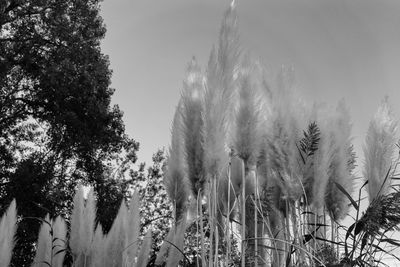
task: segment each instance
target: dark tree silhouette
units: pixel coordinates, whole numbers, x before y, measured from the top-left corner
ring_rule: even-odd
[[[135,173],[128,176],[127,172],[136,161],[136,153],[139,147],[138,143],[126,135],[121,112],[118,107],[110,104],[114,90],[110,86],[111,73],[108,57],[101,52],[100,43],[105,34],[106,30],[99,12],[99,0],[1,0],[0,5],[0,215],[14,197],[17,201],[18,214],[23,217],[43,217],[47,212],[52,216],[62,214],[68,215],[75,186],[79,182],[93,185],[101,200],[98,204],[99,212],[98,219],[107,231],[111,225],[113,215],[123,197],[128,195]],[[33,243],[36,239],[39,222],[34,219],[22,219],[18,231],[18,243],[14,253],[13,266],[28,266],[32,258]]]

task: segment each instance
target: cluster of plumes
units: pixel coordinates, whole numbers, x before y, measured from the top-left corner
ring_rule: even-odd
[[[388,98],[385,98],[381,104],[373,119],[370,123],[367,134],[366,141],[364,148],[365,163],[363,173],[365,178],[368,182],[368,192],[370,201],[382,194],[388,193],[392,175],[395,170],[394,170],[396,143],[398,138],[397,133],[397,129],[398,127],[388,103]]]
[[[50,266],[61,267],[63,264],[67,243],[70,248],[75,266],[94,266],[98,267],[121,266],[142,267],[147,266],[149,253],[151,248],[151,230],[143,238],[140,250],[138,250],[139,246],[140,221],[139,210],[139,201],[138,194],[134,193],[128,210],[128,208],[123,200],[116,218],[109,232],[105,235],[100,224],[96,224],[96,202],[94,193],[92,188],[88,193],[86,198],[84,198],[84,189],[81,185],[77,190],[74,199],[74,206],[71,217],[71,225],[69,239],[67,241],[67,227],[64,219],[58,217],[54,220],[50,219],[49,214],[45,218],[40,229],[36,254],[34,261],[34,266]]]
[[[230,209],[224,211],[226,216],[238,213],[232,210],[235,200],[240,194],[251,195],[264,191],[269,192],[269,209],[286,217],[288,208],[297,202],[317,213],[327,211],[332,221],[339,221],[344,219],[348,213],[354,186],[355,153],[353,148],[351,134],[351,123],[348,109],[342,99],[334,109],[321,104],[314,104],[311,109],[295,93],[294,71],[292,67],[283,67],[277,76],[277,80],[272,81],[262,65],[242,50],[239,44],[236,12],[233,4],[225,14],[221,27],[217,48],[212,49],[206,71],[202,72],[194,58],[188,66],[180,101],[176,110],[172,127],[172,139],[168,157],[165,184],[169,195],[175,206],[175,228],[180,227],[179,222],[187,216],[188,198],[199,199],[207,193],[207,185],[216,179],[219,186],[219,206]],[[393,164],[393,156],[397,126],[385,101],[380,108],[369,128],[365,147],[366,167],[364,173],[369,182],[370,198],[386,192],[390,181],[385,177],[392,175],[388,171]]]
[[[342,101],[334,111],[315,106],[310,110],[294,93],[295,86],[293,68],[283,67],[275,82],[270,82],[262,65],[241,50],[239,43],[236,12],[233,4],[226,12],[222,24],[217,48],[212,49],[206,72],[202,73],[194,58],[189,64],[183,86],[182,96],[175,113],[172,129],[172,138],[166,169],[165,184],[170,197],[175,204],[176,220],[181,219],[187,208],[187,200],[191,194],[195,199],[199,192],[203,192],[208,181],[223,177],[223,171],[229,164],[230,157],[235,156],[243,160],[246,172],[257,171],[259,189],[268,190],[272,186],[277,187],[280,200],[298,201],[303,197],[303,204],[318,208],[326,207],[334,220],[342,220],[347,213],[349,200],[339,188],[337,184],[346,189],[350,195],[353,189],[354,154],[351,143],[351,126],[347,109]]]
[[[228,150],[226,144],[227,132],[232,110],[231,99],[234,94],[233,88],[235,79],[233,75],[237,68],[237,61],[240,53],[238,44],[236,14],[233,8],[229,8],[225,15],[221,29],[218,49],[212,49],[206,73],[202,73],[195,59],[189,63],[179,104],[176,110],[172,127],[172,139],[168,157],[165,178],[165,185],[168,193],[175,206],[175,221],[179,221],[188,204],[187,199],[191,194],[196,198],[204,189],[207,178],[220,176],[223,169],[229,163]]]

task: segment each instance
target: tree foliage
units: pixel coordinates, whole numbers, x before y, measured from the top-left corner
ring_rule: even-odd
[[[99,12],[100,8],[99,0],[69,0],[65,1],[51,0],[5,0],[0,2],[0,214],[14,197],[17,201],[19,215],[23,217],[43,217],[47,212],[54,216],[68,213],[76,183],[81,182],[94,185],[99,197],[99,219],[107,232],[122,198],[127,196],[135,173],[131,173],[127,180],[128,171],[137,160],[136,153],[139,147],[138,143],[126,135],[121,112],[117,105],[111,107],[111,98],[114,91],[110,86],[111,72],[108,57],[101,52],[100,43],[105,34],[106,30]],[[39,223],[32,219],[22,219],[18,232],[19,239],[13,261],[14,266],[28,266],[32,256],[32,244],[36,239]]]

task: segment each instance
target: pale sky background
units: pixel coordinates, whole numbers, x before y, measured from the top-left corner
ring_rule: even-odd
[[[336,105],[337,101],[344,97],[351,110],[354,140],[357,151],[361,153],[361,147],[370,120],[384,96],[388,95],[397,117],[400,113],[400,64],[400,1],[354,0],[349,1],[307,0],[243,0],[238,2],[239,28],[243,47],[259,57],[272,73],[276,73],[283,64],[294,64],[297,82],[304,98],[311,104],[314,100]],[[106,37],[102,44],[103,52],[109,55],[113,71],[112,87],[116,89],[112,102],[118,104],[123,112],[127,133],[140,142],[139,161],[151,163],[151,156],[159,148],[168,146],[170,139],[170,129],[174,111],[178,101],[187,62],[195,55],[204,70],[212,45],[216,44],[222,16],[231,1],[203,0],[105,0],[102,5],[102,16],[107,27]]]
[[[239,27],[242,46],[258,56],[271,73],[276,73],[283,64],[294,64],[299,90],[307,102],[321,101],[334,106],[343,97],[350,108],[353,125],[353,133],[359,165],[362,165],[362,147],[369,122],[384,96],[388,95],[396,117],[400,114],[400,1],[396,0],[267,0],[238,0]],[[168,147],[170,139],[170,129],[174,111],[178,101],[187,62],[195,55],[204,70],[212,45],[216,44],[222,16],[231,1],[225,0],[105,0],[102,5],[102,16],[107,27],[106,37],[102,44],[103,52],[109,55],[113,71],[112,86],[116,91],[113,97],[113,103],[118,104],[123,112],[127,133],[140,142],[139,161],[151,164],[151,156],[159,148]]]

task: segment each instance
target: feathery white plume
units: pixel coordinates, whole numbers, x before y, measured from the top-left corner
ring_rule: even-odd
[[[106,254],[105,247],[106,244],[104,234],[103,236],[103,232],[102,225],[98,224],[95,231],[92,244],[91,245],[91,254],[90,261],[88,265],[88,266],[93,267],[101,267],[105,266],[105,258]]]
[[[374,117],[370,123],[367,133],[365,146],[363,147],[365,160],[363,173],[366,180],[368,180],[368,189],[370,202],[379,195],[387,193],[390,183],[390,177],[386,177],[391,167],[393,167],[395,145],[397,141],[397,130],[398,126],[396,121],[395,121],[387,98],[385,98],[378,109]]]
[[[17,216],[16,203],[15,198],[1,218],[0,223],[0,256],[1,262],[5,265],[3,266],[8,266],[11,260],[12,254],[13,249],[15,244],[15,234],[17,226]]]
[[[123,255],[127,246],[127,224],[128,212],[127,207],[124,200],[122,200],[118,213],[106,238],[106,248],[108,255],[106,259],[106,266],[122,266],[123,259]]]
[[[327,190],[329,179],[329,168],[333,158],[334,154],[334,144],[332,128],[332,124],[334,124],[334,118],[331,114],[329,110],[320,110],[319,114],[317,118],[317,125],[319,126],[321,134],[318,147],[313,158],[313,167],[312,188],[312,194],[308,196],[308,201],[314,208],[319,209],[324,207],[325,203],[325,198]]]
[[[207,80],[204,99],[203,119],[204,123],[204,128],[203,132],[204,140],[204,161],[206,172],[212,177],[220,176],[221,170],[228,164],[229,159],[226,147],[226,136],[228,128],[228,116],[227,109],[230,105],[230,100],[224,92],[221,70],[220,72],[214,48],[211,53],[207,71]]]
[[[204,124],[202,115],[204,92],[204,77],[194,57],[191,62],[188,64],[186,78],[184,81],[181,100],[182,102],[182,136],[184,139],[185,156],[187,165],[187,173],[192,191],[195,196],[203,189],[206,178],[204,171],[204,162],[203,137],[202,133]]]
[[[185,208],[186,202],[188,197],[187,172],[186,162],[184,160],[185,154],[183,148],[184,144],[182,134],[182,100],[177,107],[175,113],[172,126],[172,131],[171,143],[168,156],[167,161],[166,169],[164,177],[164,183],[168,194],[174,206],[175,220],[178,221],[183,215]]]
[[[230,87],[234,81],[233,76],[239,66],[239,61],[241,53],[238,30],[237,15],[235,8],[229,8],[225,13],[223,19],[220,30],[219,37],[218,53],[217,57],[218,65],[220,70],[224,75],[222,76],[223,82],[225,88]]]
[[[51,226],[50,228],[51,223],[49,215],[47,214],[40,228],[38,238],[37,249],[35,257],[32,266],[36,266],[43,267],[48,266],[51,264],[52,254],[52,245]]]
[[[218,43],[218,49],[213,48],[210,54],[207,71],[207,80],[205,94],[203,118],[204,124],[204,142],[205,164],[206,171],[211,177],[219,176],[222,170],[229,160],[226,143],[227,131],[230,129],[229,122],[233,120],[234,110],[231,100],[235,92],[235,86],[241,53],[238,30],[237,20],[237,16],[235,8],[235,1],[232,1],[231,5],[225,13],[221,24]]]
[[[84,223],[84,189],[81,184],[77,189],[73,201],[74,205],[71,216],[71,226],[69,243],[74,260],[78,259],[79,254],[83,253],[84,236],[82,234],[84,231],[85,224]]]
[[[84,225],[79,229],[81,229],[82,247],[82,251],[87,257],[90,252],[90,248],[93,238],[95,228],[96,212],[96,202],[93,188],[90,188],[85,202],[85,206],[83,212],[83,216],[82,223],[84,223]]]
[[[300,129],[305,129],[305,113],[299,100],[293,96],[294,78],[293,69],[289,68],[282,68],[277,80],[277,84],[272,92],[272,105],[270,131],[265,133],[267,148],[264,149],[269,155],[265,157],[269,160],[268,165],[271,169],[271,176],[266,178],[267,180],[272,179],[279,185],[283,193],[282,197],[296,200],[302,195],[303,191],[300,184],[301,177],[298,177],[301,171],[297,146],[297,141],[300,140]]]
[[[251,65],[250,60],[247,56],[238,74],[238,88],[239,92],[238,95],[239,99],[238,100],[239,104],[237,109],[232,140],[232,144],[235,152],[238,156],[244,160],[246,168],[255,165],[258,157],[262,138],[261,113],[261,101],[260,90],[251,74],[255,71],[255,67]]]
[[[52,254],[53,257],[52,262],[52,267],[61,267],[63,266],[64,258],[66,253],[67,231],[67,227],[64,219],[60,216],[59,216],[52,222],[53,234],[53,241],[52,245],[53,249]]]
[[[351,154],[349,154],[349,150],[351,147],[351,125],[349,112],[345,104],[344,99],[338,103],[332,124],[330,125],[331,129],[331,133],[333,153],[332,156],[328,171],[329,181],[326,192],[325,203],[327,209],[330,215],[335,221],[344,219],[348,211],[350,201],[338,187],[336,183],[343,187],[350,195],[353,193],[354,181],[351,171],[348,165],[353,159]]]

